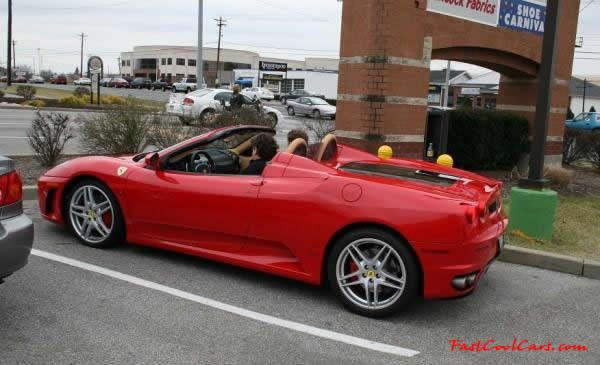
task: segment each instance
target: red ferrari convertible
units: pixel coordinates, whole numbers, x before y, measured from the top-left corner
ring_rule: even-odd
[[[254,137],[260,133],[276,133],[269,127],[236,126],[213,131],[160,151],[128,157],[89,157],[72,160],[49,171],[39,181],[39,205],[43,216],[50,221],[67,226],[83,244],[97,248],[128,242],[167,249],[274,274],[318,285],[326,283],[347,308],[362,315],[380,317],[397,312],[417,296],[428,298],[445,298],[463,296],[474,290],[489,266],[502,250],[507,221],[501,210],[501,183],[467,172],[422,162],[397,159],[382,160],[370,154],[337,143],[334,135],[327,136],[320,145],[309,149],[303,139],[294,140],[286,152],[278,152],[260,176],[242,176],[238,172],[249,164]],[[305,157],[308,150],[314,150],[314,156]]]

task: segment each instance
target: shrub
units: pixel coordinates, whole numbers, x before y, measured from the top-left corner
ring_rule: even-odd
[[[303,124],[306,129],[312,132],[316,135],[317,142],[321,142],[324,137],[331,133],[335,130],[335,120],[323,119],[314,120],[312,119],[303,119]]]
[[[216,114],[213,118],[203,120],[199,117],[195,118],[192,120],[184,120],[185,124],[193,123],[203,129],[216,129],[229,126],[238,125],[268,126],[273,128],[274,122],[269,117],[262,112],[258,112],[255,108],[245,108],[232,112],[228,111]]]
[[[19,85],[16,91],[18,95],[22,97],[27,101],[31,100],[35,96],[37,91],[35,87],[28,85]]]
[[[80,117],[79,121],[81,125],[80,131],[81,135],[81,146],[88,153],[113,155],[130,154],[141,152],[147,145],[146,139],[149,131],[153,123],[153,115],[138,104],[129,99],[127,105],[119,107],[118,109],[110,110],[99,113],[92,113],[87,116]]]
[[[0,99],[4,98],[5,93],[1,90],[0,91]]]
[[[557,186],[563,189],[567,187],[574,182],[575,178],[575,172],[561,167],[548,167],[544,169],[544,177],[551,181],[552,186]]]
[[[91,93],[89,88],[80,86],[81,87],[77,87],[73,92],[73,94],[74,96],[79,98],[85,95],[90,95]]]
[[[163,119],[155,117],[148,133],[147,144],[160,149],[164,149],[191,138],[199,135],[204,132],[201,128],[194,126],[184,126],[175,119],[167,117]]]
[[[579,129],[571,128],[566,128],[563,140],[563,163],[569,165],[578,160],[582,159],[587,158],[590,152],[590,145],[591,141],[589,137],[583,132]]]
[[[116,105],[126,105],[127,103],[127,99],[122,97],[111,95],[101,96],[101,104]]]
[[[83,98],[79,98],[74,96],[69,96],[59,100],[59,104],[63,105],[64,106],[83,106],[87,104],[87,103]]]
[[[586,143],[588,143],[590,147],[588,156],[591,162],[599,169],[600,169],[600,132],[593,132],[586,135]]]
[[[66,143],[74,137],[74,132],[71,124],[69,115],[57,113],[44,114],[38,111],[30,129],[27,133],[29,144],[35,153],[41,165],[47,168],[54,167],[62,155]]]
[[[46,104],[44,101],[40,100],[32,100],[24,103],[26,105],[32,106],[36,108],[42,108],[46,106]]]
[[[510,169],[517,164],[520,154],[528,151],[528,121],[523,117],[508,112],[489,110],[470,110],[460,109],[451,112],[450,116],[448,140],[448,153],[453,156],[457,167],[465,169],[478,170]]]

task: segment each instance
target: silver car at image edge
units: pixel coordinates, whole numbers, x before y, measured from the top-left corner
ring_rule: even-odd
[[[9,276],[26,265],[32,248],[34,233],[33,223],[30,218],[25,215],[23,209],[23,201],[22,182],[18,173],[12,160],[0,155],[0,283],[2,283],[4,278]]]

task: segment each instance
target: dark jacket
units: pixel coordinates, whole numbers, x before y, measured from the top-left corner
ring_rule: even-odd
[[[239,93],[234,92],[234,93],[230,102],[231,109],[233,110],[237,110],[241,109],[244,103],[244,99],[242,95]]]
[[[242,175],[261,175],[268,161],[264,159],[259,159],[261,160],[253,160],[251,161],[249,166],[240,173]]]

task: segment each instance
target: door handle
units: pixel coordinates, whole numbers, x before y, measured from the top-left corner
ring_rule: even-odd
[[[260,180],[262,181],[253,182],[249,183],[253,186],[259,187],[264,185],[265,184],[264,180]]]

